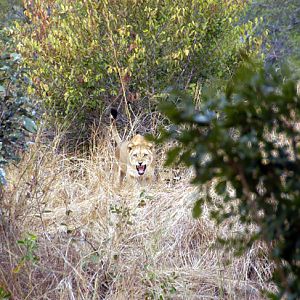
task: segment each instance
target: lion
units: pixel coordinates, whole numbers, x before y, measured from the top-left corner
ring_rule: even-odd
[[[127,181],[131,181],[135,180],[149,183],[153,180],[154,176],[154,154],[153,143],[147,141],[145,137],[137,133],[131,140],[127,141],[122,141],[119,134],[117,130],[116,124],[117,110],[112,109],[111,113],[112,117],[111,127],[113,138],[117,144],[115,154],[117,161],[119,180],[121,186],[125,177]]]

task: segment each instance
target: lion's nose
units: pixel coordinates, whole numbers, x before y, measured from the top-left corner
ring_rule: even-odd
[[[140,167],[142,164],[142,162],[139,162]]]

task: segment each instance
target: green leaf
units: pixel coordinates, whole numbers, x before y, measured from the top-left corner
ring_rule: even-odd
[[[11,296],[11,293],[10,293],[6,291],[1,287],[0,288],[0,299],[3,300],[9,300]]]
[[[219,182],[216,186],[216,191],[219,195],[223,195],[226,191],[227,183],[226,181],[223,181]]]
[[[178,157],[181,150],[181,148],[180,147],[176,147],[168,151],[167,156],[167,158],[165,162],[165,165],[168,166],[175,162]]]
[[[32,133],[36,133],[37,131],[37,126],[33,120],[27,117],[25,117],[23,121],[23,124],[26,130]]]
[[[6,65],[0,68],[1,71],[6,71],[10,69],[10,67]]]
[[[200,124],[204,125],[208,125],[210,121],[210,118],[208,116],[201,114],[196,114],[193,118],[194,121],[200,125]]]
[[[145,190],[142,190],[139,196],[141,198],[143,198],[145,196],[146,192]]]
[[[0,86],[0,92],[4,92],[3,93],[5,92],[5,87],[1,85]]]
[[[13,60],[14,61],[20,60],[21,59],[21,55],[17,53],[11,53],[10,56]]]
[[[201,216],[202,212],[202,205],[203,201],[204,200],[200,199],[198,200],[197,200],[193,208],[192,213],[193,218],[199,218]]]

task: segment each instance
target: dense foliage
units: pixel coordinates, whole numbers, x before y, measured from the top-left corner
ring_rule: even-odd
[[[31,100],[27,97],[25,88],[29,83],[25,70],[20,66],[21,56],[16,53],[7,52],[3,51],[0,57],[0,186],[6,183],[4,167],[11,161],[18,161],[20,152],[27,147],[28,136],[36,131],[36,125],[34,121],[34,112]],[[0,45],[0,50],[5,50],[4,45]]]
[[[212,217],[220,223],[238,218],[245,226],[245,231],[234,236],[229,242],[241,247],[250,245],[257,239],[265,241],[270,250],[270,258],[275,262],[274,280],[279,287],[278,298],[300,299],[300,155],[299,125],[300,119],[300,96],[296,90],[296,82],[288,72],[283,71],[279,74],[271,70],[256,71],[254,67],[248,66],[240,69],[228,87],[225,95],[214,100],[209,98],[197,111],[190,96],[175,91],[170,98],[179,103],[165,102],[161,109],[176,126],[164,134],[162,140],[171,137],[178,141],[178,146],[171,150],[168,157],[168,163],[181,162],[196,169],[193,182],[203,188],[209,182],[216,181],[215,190],[224,200],[215,202],[210,193],[196,202],[193,212],[196,217],[200,215],[203,202],[210,204]],[[250,230],[247,225],[257,224],[257,230]]]
[[[86,121],[95,110],[99,112],[106,105],[112,102],[118,105],[121,101],[133,103],[149,97],[167,85],[175,83],[185,87],[200,80],[215,78],[228,78],[241,59],[240,50],[254,51],[256,45],[261,44],[259,39],[251,40],[252,23],[238,25],[238,21],[246,5],[246,1],[237,0],[231,1],[201,1],[197,0],[187,1],[174,0],[170,1],[147,0],[143,1],[126,0],[120,1],[97,1],[39,0],[33,1],[25,0],[27,24],[19,23],[15,31],[19,51],[26,59],[27,66],[31,68],[31,76],[36,88],[35,92],[46,104],[47,109],[54,112],[57,116],[82,117]]]
[[[14,18],[16,13],[18,14],[17,10],[19,9],[19,5],[21,4],[21,0],[0,0],[0,23],[6,23],[10,21],[10,20]]]
[[[265,48],[266,58],[267,62],[276,63],[288,59],[298,63],[300,62],[300,54],[299,50],[300,36],[300,2],[297,0],[288,0],[284,1],[284,6],[282,0],[260,0],[256,1],[253,1],[247,13],[247,18],[252,19],[258,16],[262,16],[262,19],[254,31],[260,34],[266,30],[269,31],[267,43]]]

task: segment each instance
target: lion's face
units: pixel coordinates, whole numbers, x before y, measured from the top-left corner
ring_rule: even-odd
[[[129,160],[131,166],[135,168],[137,172],[138,175],[144,175],[148,167],[152,164],[154,156],[153,157],[152,143],[146,141],[144,137],[138,135],[128,144]]]

